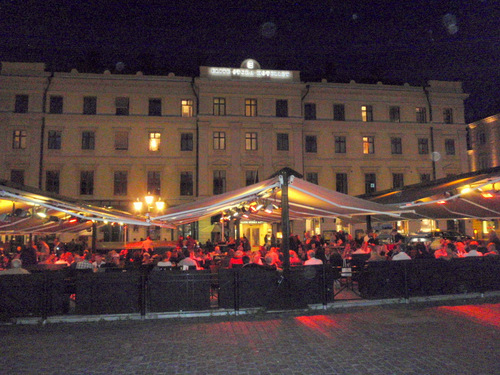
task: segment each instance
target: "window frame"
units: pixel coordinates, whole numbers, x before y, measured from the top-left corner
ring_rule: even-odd
[[[289,134],[287,133],[277,133],[277,151],[289,151]]]
[[[113,178],[114,187],[113,191],[113,195],[116,196],[127,196],[128,194],[128,171],[124,170],[119,170],[121,171],[114,171]]]
[[[419,123],[427,123],[427,111],[425,107],[416,107],[415,110],[416,118],[416,122]]]
[[[259,182],[259,177],[258,170],[246,170],[245,173],[245,186],[249,186]]]
[[[308,153],[316,153],[318,152],[317,137],[316,135],[305,135],[305,152]]]
[[[258,112],[257,99],[253,98],[246,98],[245,101],[245,117],[256,117],[258,116]]]
[[[62,131],[58,130],[49,130],[47,133],[47,149],[50,150],[61,150],[62,148]]]
[[[455,140],[451,138],[447,138],[449,139],[445,139],[445,154],[448,156],[452,156],[456,155],[456,149]]]
[[[417,144],[418,150],[418,154],[421,155],[428,155],[429,153],[429,139],[427,138],[418,138]]]
[[[215,131],[214,130],[212,140],[213,138],[213,149],[216,150],[226,150],[226,132],[224,131]]]
[[[348,194],[348,177],[347,173],[341,173],[336,173],[336,191],[344,194]]]
[[[404,175],[405,174],[397,172],[399,173],[392,173],[392,180],[393,189],[400,189],[404,187]]]
[[[83,195],[87,196],[95,194],[94,193],[94,171],[92,170],[87,170],[83,171],[84,170],[80,171],[80,194],[78,195]]]
[[[148,134],[148,151],[151,152],[160,152],[161,148],[161,132],[157,131],[149,131]]]
[[[161,117],[162,115],[162,99],[160,98],[149,98],[148,101],[148,116],[157,117]]]
[[[288,100],[286,99],[276,99],[275,106],[276,106],[275,110],[276,109],[275,113],[276,117],[283,118],[289,117],[288,114]]]
[[[346,154],[347,150],[347,137],[345,136],[334,136],[334,152],[337,154]]]
[[[401,122],[400,110],[400,106],[390,106],[389,109],[389,118],[390,122],[393,122],[397,123]]]
[[[214,170],[213,173],[213,195],[219,195],[225,193],[227,188],[227,183],[226,170]]]
[[[453,114],[453,108],[447,107],[448,108],[443,108],[443,123],[448,124],[452,124],[454,123]]]
[[[97,97],[95,96],[84,96],[83,99],[83,105],[82,114],[87,115],[96,115],[97,113]]]
[[[374,121],[373,112],[373,106],[371,105],[366,105],[366,104],[361,106],[361,114],[362,122],[372,122]]]
[[[246,132],[245,135],[245,150],[248,151],[257,151],[258,149],[258,133],[256,132]]]
[[[309,103],[304,103],[304,119],[307,120],[315,120],[317,119],[316,110],[316,103],[308,102]]]
[[[161,196],[161,172],[156,170],[149,170],[151,171],[147,171],[147,180],[146,182],[148,196],[149,195]]]
[[[95,150],[95,131],[82,131],[81,136],[81,149],[84,150]]]
[[[341,103],[334,103],[333,106],[333,120],[336,121],[345,121],[346,117],[345,116],[345,104]]]
[[[319,176],[318,172],[306,172],[306,176],[305,177],[306,181],[312,183],[316,185],[319,185]]]
[[[12,149],[19,150],[25,150],[27,146],[27,131],[23,129],[17,129],[13,131]]]
[[[29,111],[29,95],[27,94],[16,94],[15,96],[14,109],[14,113],[28,113]]]
[[[377,187],[376,174],[374,173],[365,173],[365,194],[371,194],[375,192],[376,192]],[[372,188],[371,184],[375,185]]]
[[[130,113],[130,98],[128,97],[115,97],[115,115],[120,116],[128,116]]]
[[[225,97],[214,97],[213,100],[213,115],[216,116],[226,116],[226,101]]]
[[[373,136],[364,136],[362,137],[363,147],[363,154],[366,155],[370,155],[375,154],[375,137]]]
[[[181,99],[181,117],[193,117],[194,113],[194,103],[193,99]]]
[[[57,194],[59,194],[60,190],[60,171],[58,170],[46,170],[45,173],[45,191]]]
[[[186,133],[181,133],[180,147],[180,151],[187,152],[193,151],[194,149],[194,136],[192,132],[184,132]]]
[[[180,191],[179,195],[182,196],[193,196],[194,186],[193,172],[191,171],[183,171],[181,172],[180,173]]]
[[[129,148],[129,131],[121,130],[116,130],[115,133],[114,145],[114,149],[118,151],[127,151]]]
[[[402,138],[400,137],[391,137],[391,154],[394,155],[401,155],[403,154],[402,143]]]
[[[63,114],[64,104],[64,99],[62,95],[51,95],[49,101],[49,113],[52,114]]]

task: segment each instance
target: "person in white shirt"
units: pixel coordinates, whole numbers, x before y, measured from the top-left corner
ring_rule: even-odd
[[[396,261],[403,260],[411,260],[411,257],[403,251],[400,251],[398,246],[396,246],[395,249],[396,253],[392,256],[392,260]]]
[[[471,241],[469,245],[469,253],[468,251],[465,255],[465,257],[484,256],[483,255],[481,252],[477,251],[478,247],[478,242],[474,241]]]
[[[315,254],[314,250],[309,250],[308,252],[307,250],[307,255],[308,259],[304,262],[304,265],[319,265],[323,264],[323,261],[320,259],[315,258]]]

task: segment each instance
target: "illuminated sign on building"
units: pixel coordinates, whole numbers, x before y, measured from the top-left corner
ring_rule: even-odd
[[[293,78],[292,77],[292,71],[272,70],[261,69],[259,63],[252,59],[247,59],[242,63],[240,68],[227,68],[211,67],[208,71],[210,76],[225,77],[232,77],[255,78],[289,79]]]

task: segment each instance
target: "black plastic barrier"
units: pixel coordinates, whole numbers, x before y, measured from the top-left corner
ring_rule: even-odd
[[[210,309],[210,291],[212,279],[210,271],[194,271],[164,270],[158,271],[154,270],[149,273],[147,283],[148,298],[147,299],[149,312],[178,311],[186,311],[205,310]]]

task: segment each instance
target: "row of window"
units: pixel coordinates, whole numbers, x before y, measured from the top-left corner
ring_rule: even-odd
[[[126,197],[128,193],[128,171],[114,171],[113,178],[113,195]],[[94,194],[94,188],[95,178],[93,169],[92,170],[80,171],[79,188],[79,194],[85,196]],[[193,176],[193,171],[182,171],[180,175],[179,196],[192,196],[194,187]],[[57,170],[48,170],[45,174],[45,191],[59,194],[60,190],[60,172]],[[159,196],[161,195],[161,177],[159,171],[148,171],[146,184],[148,193]],[[213,170],[213,194],[218,195],[226,192],[226,170]],[[349,194],[348,183],[348,173],[336,173],[335,178],[335,190],[345,194]],[[369,194],[377,191],[377,181],[375,173],[367,173],[364,175],[365,181],[365,193]],[[258,170],[247,170],[245,178],[246,187],[259,182]],[[404,188],[404,173],[392,173],[392,184],[393,188]],[[11,170],[11,181],[17,183],[24,184],[24,170]],[[305,179],[310,182],[315,184],[319,184],[318,172],[306,172]],[[430,181],[430,174],[421,174],[420,177],[421,182],[426,182]]]
[[[57,130],[49,130],[47,145],[48,149],[57,150],[61,149],[62,141],[62,132]],[[81,134],[81,150],[95,150],[95,131],[83,131]],[[25,149],[27,146],[26,138],[28,133],[24,130],[13,130],[13,149]],[[129,133],[126,131],[119,131],[115,133],[115,150],[128,150],[128,143]],[[245,150],[253,151],[258,150],[258,133],[254,132],[247,132],[245,135]],[[226,150],[226,133],[217,131],[213,133],[213,150]],[[161,142],[161,132],[148,132],[148,139],[149,151],[159,151]],[[341,154],[347,153],[347,140],[346,136],[334,136],[334,153]],[[193,151],[193,133],[181,133],[180,151]],[[276,149],[279,151],[289,151],[289,140],[288,133],[277,133],[277,138]],[[318,147],[317,136],[313,135],[306,135],[305,140],[305,151],[309,153],[317,153]],[[375,154],[375,136],[362,136],[364,154]],[[390,141],[391,149],[391,154],[403,154],[402,138],[398,137],[391,137]],[[429,154],[429,138],[418,138],[418,154]],[[455,155],[455,143],[454,139],[445,139],[445,151],[446,155]]]
[[[130,102],[128,97],[115,97],[115,115],[129,115]],[[83,109],[82,113],[86,115],[93,115],[97,114],[97,97],[93,96],[87,96],[83,98]],[[49,100],[49,113],[56,114],[63,114],[63,97],[52,95]],[[16,95],[14,112],[19,113],[28,113],[29,95]],[[148,116],[162,116],[162,102],[161,98],[149,98]],[[213,115],[218,116],[226,116],[226,99],[222,97],[215,97],[213,100]],[[249,98],[244,101],[245,106],[244,111],[245,116],[250,117],[254,117],[258,116],[257,99]],[[193,100],[189,99],[181,99],[181,117],[192,117],[194,104]],[[278,99],[276,102],[275,113],[276,117],[288,117],[288,100]],[[333,120],[338,121],[346,121],[345,104],[333,104]],[[363,122],[370,122],[374,121],[373,110],[373,105],[361,105],[361,117]],[[304,116],[306,120],[316,120],[316,103],[304,103]],[[389,120],[392,122],[401,122],[400,110],[400,106],[389,106]],[[415,107],[416,122],[421,123],[427,123],[427,111],[425,107]],[[443,108],[443,122],[449,124],[453,123],[453,112],[452,108]]]

